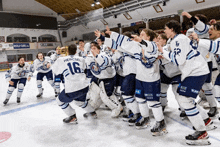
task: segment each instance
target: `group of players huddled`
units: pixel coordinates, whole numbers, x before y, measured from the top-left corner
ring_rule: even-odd
[[[216,99],[220,101],[220,75],[218,71],[217,57],[220,52],[220,24],[213,20],[209,26],[205,15],[200,15],[192,16],[186,12],[182,12],[182,15],[187,17],[194,23],[193,28],[189,29],[185,35],[181,33],[181,27],[178,21],[171,20],[165,24],[164,34],[157,34],[153,31],[149,29],[143,29],[139,35],[132,35],[130,31],[120,34],[113,32],[107,27],[105,34],[97,30],[94,32],[97,40],[85,44],[83,40],[79,40],[79,48],[74,44],[67,47],[56,47],[56,53],[50,56],[44,56],[41,52],[37,54],[37,58],[32,65],[24,62],[24,58],[19,58],[18,64],[6,73],[6,77],[9,82],[9,86],[4,103],[6,105],[14,90],[18,85],[17,103],[19,103],[26,81],[30,79],[35,69],[37,72],[37,86],[39,93],[37,97],[42,97],[43,93],[42,82],[45,75],[50,85],[54,88],[56,100],[58,104],[69,117],[63,119],[63,123],[77,123],[76,112],[69,103],[73,101],[78,106],[84,109],[87,112],[82,116],[86,117],[97,118],[96,110],[103,104],[111,110],[111,117],[122,117],[130,126],[134,126],[138,129],[149,127],[150,122],[149,111],[151,107],[156,123],[150,130],[153,136],[159,136],[167,133],[163,112],[167,104],[167,92],[169,85],[172,85],[172,90],[181,110],[180,117],[187,117],[192,124],[195,132],[185,137],[187,144],[194,145],[207,145],[211,144],[209,140],[207,131],[212,130],[216,128],[211,118],[216,117],[218,114]],[[210,108],[208,113],[198,104],[202,99],[206,99],[209,104]],[[60,84],[61,80],[64,84],[64,88],[60,93]],[[195,101],[200,92],[205,96],[200,95],[200,100]],[[66,55],[61,54],[64,50]]]

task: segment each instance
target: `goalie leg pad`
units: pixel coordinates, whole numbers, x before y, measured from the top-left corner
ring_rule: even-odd
[[[99,108],[102,103],[103,103],[100,96],[101,89],[100,88],[96,83],[92,82],[92,84],[90,86],[89,90],[87,94],[87,99],[89,99],[89,101],[88,101],[94,109],[95,109]]]
[[[102,100],[104,104],[108,106],[112,111],[112,112],[111,116],[113,117],[117,117],[120,113],[123,108],[121,104],[119,102],[115,95],[107,96],[104,85],[103,81],[101,81],[100,84],[101,91],[100,94]]]

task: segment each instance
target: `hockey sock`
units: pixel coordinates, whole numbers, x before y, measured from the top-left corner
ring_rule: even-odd
[[[148,101],[149,106],[153,109],[152,110],[154,117],[157,122],[160,121],[162,121],[164,118],[163,111],[162,110],[161,103],[157,101]]]
[[[126,104],[128,109],[129,109],[135,114],[140,113],[139,106],[137,102],[133,96],[128,96],[122,95],[123,99],[124,99],[125,103]]]
[[[6,99],[10,99],[11,96],[15,88],[13,87],[9,87],[6,95]]]
[[[195,104],[194,99],[194,98],[187,97],[180,95],[179,98],[180,105],[185,109],[186,114],[188,117],[188,118],[197,131],[204,131],[206,130],[204,122],[202,117],[200,113]]]
[[[82,102],[84,101],[74,101],[74,103],[78,106],[82,108],[87,112],[94,112],[95,111],[94,108],[90,105],[91,104],[87,102],[89,101]]]
[[[167,91],[169,86],[170,85],[166,84],[161,83],[161,94],[160,101],[162,106],[166,106],[168,101],[167,100]]]
[[[178,100],[179,100],[178,96],[179,98],[179,94],[177,92],[178,84],[174,84],[173,86],[172,84],[172,90],[174,94],[175,98],[176,99],[178,104],[179,104],[179,109],[180,107],[181,111],[186,111],[184,109],[180,104]]]
[[[214,89],[215,93],[215,97],[220,104],[220,86],[219,85],[215,85],[214,87],[215,91]]]
[[[55,91],[55,84],[53,80],[50,80],[48,81],[49,83],[54,89]]]
[[[137,102],[139,107],[140,112],[143,117],[149,117],[149,109],[146,99],[136,97]],[[134,114],[136,114],[135,112]]]
[[[60,98],[56,98],[57,103],[62,109],[66,114],[67,116],[71,116],[75,114],[75,110],[69,105],[69,103],[62,102],[58,99]]]
[[[197,106],[196,104],[197,108],[199,111],[203,120],[204,120],[210,117],[208,115],[207,113],[203,107],[197,104]]]
[[[60,82],[56,82],[54,83],[55,85],[55,92],[60,93]]]
[[[18,98],[21,98],[22,92],[23,94],[24,84],[18,84],[18,88],[17,95]]]
[[[42,86],[42,81],[41,80],[37,80],[37,85],[39,93],[43,93]]]
[[[212,92],[212,90],[206,90],[205,92],[206,98],[211,108],[212,107],[217,107],[217,104],[215,100],[214,96]]]

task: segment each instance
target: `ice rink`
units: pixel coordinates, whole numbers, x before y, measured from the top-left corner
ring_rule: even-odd
[[[65,114],[55,101],[54,92],[52,88],[45,79],[43,83],[44,91],[43,97],[39,99],[35,98],[38,93],[35,76],[27,83],[22,96],[20,105],[16,103],[17,88],[13,93],[11,98],[6,106],[3,105],[8,86],[8,84],[5,79],[5,72],[0,72],[0,143],[0,147],[182,147],[189,146],[185,144],[185,136],[193,132],[192,127],[187,118],[182,121],[179,117],[179,112],[177,104],[170,88],[168,92],[168,106],[165,110],[165,119],[167,126],[168,134],[157,137],[153,137],[150,132],[150,128],[139,130],[133,127],[129,127],[127,123],[122,121],[120,118],[114,119],[110,118],[110,110],[101,109],[97,110],[98,119],[87,119],[83,118],[84,111],[73,104],[71,104],[76,110],[78,121],[78,125],[70,124],[64,124],[61,120],[67,116]],[[214,122],[218,128],[208,132],[210,137],[211,144],[210,147],[220,147],[220,121],[215,118]],[[150,110],[151,122],[151,128],[155,121]],[[6,140],[4,134],[11,134],[10,138]]]

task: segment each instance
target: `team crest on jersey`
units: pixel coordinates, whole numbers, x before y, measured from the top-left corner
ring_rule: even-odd
[[[94,63],[93,61],[90,65],[90,68],[93,73],[97,75],[101,73],[101,70],[98,64],[96,65],[95,61]]]
[[[178,48],[179,44],[178,41],[176,41],[176,45]]]

